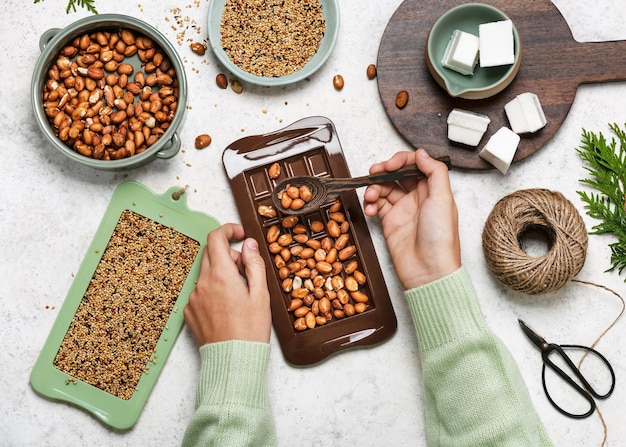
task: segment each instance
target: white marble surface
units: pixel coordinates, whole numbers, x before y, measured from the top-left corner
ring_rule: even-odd
[[[79,409],[38,397],[28,384],[29,374],[116,185],[127,179],[137,180],[159,193],[174,185],[190,185],[189,206],[213,215],[223,222],[239,220],[221,163],[222,148],[240,137],[275,130],[308,115],[325,115],[335,122],[352,175],[365,174],[372,163],[409,147],[392,127],[381,106],[375,81],[365,79],[365,66],[376,61],[378,45],[387,22],[401,0],[373,2],[342,0],[340,37],[331,58],[314,77],[291,87],[270,89],[247,87],[241,96],[215,87],[214,78],[219,69],[212,53],[200,58],[178,43],[171,8],[180,7],[180,14],[201,30],[196,36],[190,26],[186,38],[204,37],[208,0],[157,2],[95,0],[99,11],[129,14],[155,25],[177,46],[184,61],[189,83],[189,109],[180,131],[184,151],[170,161],[161,161],[125,174],[99,172],[69,162],[47,144],[35,123],[29,97],[30,78],[39,53],[38,38],[48,28],[65,26],[89,13],[83,10],[65,15],[66,0],[46,0],[36,5],[30,0],[5,0],[1,6],[0,134],[2,163],[0,214],[0,326],[4,345],[0,352],[0,443],[7,446],[178,445],[193,409],[198,364],[197,349],[189,331],[184,329],[137,424],[129,432],[113,432]],[[569,116],[555,138],[535,155],[513,167],[506,177],[495,171],[479,174],[452,172],[452,180],[460,212],[463,258],[475,282],[487,322],[512,350],[555,445],[600,446],[604,434],[598,415],[577,422],[560,415],[548,404],[540,385],[540,356],[517,327],[516,317],[523,317],[554,341],[590,344],[620,311],[618,299],[598,289],[572,283],[549,296],[531,297],[504,289],[491,277],[483,258],[480,237],[484,221],[498,198],[521,188],[542,187],[560,191],[577,206],[589,228],[593,225],[576,194],[585,171],[575,151],[582,128],[608,133],[608,122],[626,123],[626,83],[580,87]],[[376,348],[343,353],[318,366],[298,370],[286,364],[274,337],[268,379],[280,446],[425,445],[419,361],[413,330],[376,221],[369,224],[398,317],[398,332],[386,343]],[[557,1],[577,41],[626,39],[626,12],[620,0],[598,0],[592,9],[584,0]],[[608,427],[608,446],[623,445],[626,368],[624,322],[620,321],[598,346],[614,364],[618,382],[614,395],[599,405]],[[624,276],[604,272],[609,265],[609,237],[591,236],[586,264],[578,277],[624,292]],[[195,135],[206,132],[214,138],[210,147],[200,152],[192,148]],[[347,82],[342,92],[334,91],[331,77],[340,72]]]

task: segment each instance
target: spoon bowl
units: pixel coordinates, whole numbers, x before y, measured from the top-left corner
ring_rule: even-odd
[[[276,185],[272,193],[272,200],[275,207],[281,214],[294,215],[305,214],[318,209],[324,205],[337,199],[341,194],[363,186],[392,182],[412,178],[422,178],[426,175],[413,164],[391,172],[386,172],[353,178],[343,178],[300,176],[287,178]],[[297,206],[285,206],[282,199],[289,187],[297,187],[301,195]],[[450,170],[450,159],[447,155],[437,159],[447,165]],[[302,197],[302,187],[308,188],[307,197]]]

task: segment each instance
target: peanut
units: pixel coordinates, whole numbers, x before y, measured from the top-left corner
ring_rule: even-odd
[[[268,230],[266,233],[266,238],[267,242],[271,244],[272,243],[277,241],[280,235],[280,228],[276,225],[272,225]]]
[[[243,91],[243,87],[241,83],[237,80],[233,80],[231,83],[231,87],[234,92],[238,94],[241,94]]]
[[[309,311],[305,316],[305,320],[306,326],[310,329],[311,329],[315,328],[316,324],[316,319],[314,313]]]
[[[396,106],[400,109],[403,109],[407,104],[409,99],[409,95],[407,91],[403,90],[399,92],[398,92],[396,96],[395,102]]]
[[[216,76],[216,83],[218,87],[222,89],[226,89],[228,86],[228,80],[226,76],[223,74],[221,73]]]
[[[294,325],[295,330],[301,332],[299,331],[303,331],[307,329],[307,326],[304,317],[302,317],[295,320]]]
[[[377,74],[377,70],[376,65],[372,64],[369,64],[366,70],[366,75],[369,80],[373,80],[376,76]]]
[[[203,43],[199,42],[194,42],[190,44],[190,48],[192,52],[196,54],[201,56],[204,55],[207,49],[207,45]]]
[[[211,139],[210,135],[206,134],[201,134],[196,137],[195,142],[195,148],[198,149],[203,149],[207,147],[211,144],[212,139]]]
[[[293,216],[288,216],[282,219],[281,224],[282,227],[286,229],[293,228],[298,222],[298,218],[299,217],[291,215]]]
[[[318,233],[324,230],[324,225],[322,221],[317,220],[310,223],[310,228],[312,232]]]
[[[365,303],[356,303],[354,306],[356,313],[362,313],[367,310],[367,304]]]
[[[333,85],[336,90],[342,90],[344,86],[344,80],[342,76],[343,75],[338,74],[333,77]]]
[[[279,177],[281,173],[281,168],[279,164],[277,163],[273,163],[268,170],[268,174],[271,179],[275,179]]]
[[[276,217],[277,214],[275,209],[271,206],[265,205],[260,205],[257,210],[258,214],[264,217],[271,218]]]

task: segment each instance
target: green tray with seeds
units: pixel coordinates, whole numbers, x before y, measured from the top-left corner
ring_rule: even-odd
[[[117,187],[31,373],[30,382],[33,389],[45,397],[70,403],[86,410],[107,425],[122,430],[131,428],[138,419],[184,324],[183,309],[198,277],[201,257],[208,233],[220,225],[212,216],[187,208],[185,188],[173,187],[159,195],[139,183],[127,181]]]

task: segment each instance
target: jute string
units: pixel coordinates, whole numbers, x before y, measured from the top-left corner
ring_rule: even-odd
[[[625,312],[626,308],[626,303],[623,297],[615,291],[605,286],[591,282],[578,279],[574,279],[571,281],[604,289],[614,295],[621,301],[621,307],[620,311],[613,321],[604,330],[590,346],[593,350],[601,339],[608,331],[612,329]],[[599,407],[596,407],[596,411],[603,427],[603,438],[600,446],[604,447],[606,444],[608,436],[608,427]],[[580,369],[588,353],[587,351],[581,358],[578,364],[578,368]]]
[[[624,313],[626,306],[624,299],[616,292],[606,286],[574,278],[581,270],[585,262],[588,242],[587,232],[581,216],[571,202],[558,192],[542,189],[528,189],[515,192],[499,200],[488,217],[482,235],[484,255],[489,268],[494,276],[503,284],[517,291],[533,295],[537,295],[557,291],[570,281],[601,288],[611,293],[621,300],[621,310],[617,316],[592,344],[591,348],[595,347],[603,336],[614,326]],[[549,249],[545,255],[535,257],[526,253],[522,247],[522,240],[531,230],[543,233],[549,241]],[[601,446],[605,445],[607,438],[607,425],[598,407],[597,412],[602,424],[604,435]],[[582,356],[578,366],[580,367],[586,356]]]
[[[515,192],[499,200],[488,217],[482,236],[484,254],[489,268],[495,277],[505,285],[517,291],[535,295],[553,292],[561,288],[581,270],[585,261],[588,241],[587,232],[582,218],[571,202],[560,193],[544,189],[528,189]],[[548,237],[550,248],[544,256],[532,257],[524,251],[521,245],[522,238],[530,231],[540,231]]]

